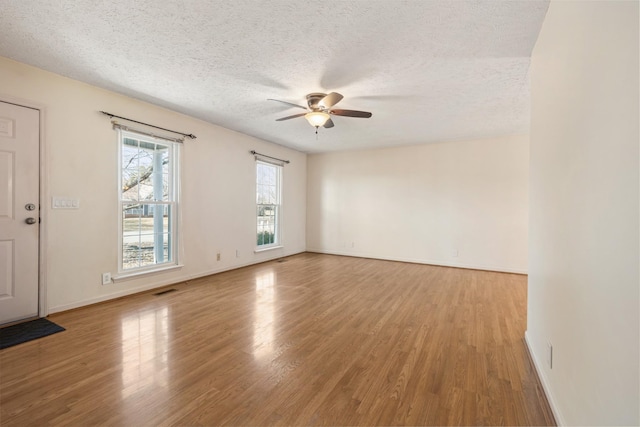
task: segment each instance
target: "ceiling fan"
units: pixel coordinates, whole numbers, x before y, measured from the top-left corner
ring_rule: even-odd
[[[362,111],[331,108],[343,99],[343,95],[336,92],[332,92],[328,94],[320,93],[311,93],[306,96],[308,107],[303,106],[285,101],[274,99],[267,99],[307,110],[309,112],[296,114],[289,116],[276,119],[276,121],[282,121],[304,116],[309,123],[311,125],[317,129],[321,126],[328,128],[334,127],[334,123],[331,119],[331,115],[362,118],[370,118],[373,113]]]

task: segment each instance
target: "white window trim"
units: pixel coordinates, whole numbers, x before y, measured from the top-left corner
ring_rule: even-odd
[[[273,250],[285,248],[281,245],[277,245],[277,247],[274,243],[274,245],[270,245],[266,247],[260,247],[254,250],[254,253],[258,253],[265,252]]]
[[[117,128],[118,144],[117,156],[118,172],[117,195],[118,201],[118,259],[117,274],[112,277],[115,281],[130,278],[134,278],[156,273],[160,273],[183,267],[178,260],[180,232],[179,228],[181,207],[180,200],[180,144],[174,141],[158,137],[154,137],[133,131]],[[168,202],[161,203],[173,205],[172,230],[171,261],[137,268],[123,269],[123,222],[122,207],[126,202],[122,200],[122,142],[124,137],[158,143],[170,146],[173,164],[169,172],[172,185],[170,189],[174,197]],[[155,204],[152,202],[144,204]]]
[[[275,249],[283,248],[282,235],[282,228],[283,194],[282,187],[284,168],[282,164],[263,160],[256,157],[254,168],[255,177],[254,182],[256,186],[254,190],[254,198],[257,191],[257,164],[259,163],[278,168],[277,169],[277,176],[278,198],[275,228],[275,239],[274,243],[266,245],[255,245],[254,253],[258,253]],[[257,200],[254,206],[255,224],[254,229],[256,233],[254,238],[254,242],[257,236],[258,219],[256,213],[258,204]]]
[[[112,276],[112,280],[115,282],[125,280],[135,279],[144,276],[172,271],[181,269],[185,266],[183,264],[169,265],[163,264],[159,264],[160,267],[152,269],[140,269],[133,271],[128,271]]]

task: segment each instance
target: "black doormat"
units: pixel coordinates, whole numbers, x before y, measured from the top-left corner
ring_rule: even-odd
[[[60,332],[66,329],[44,318],[40,318],[35,320],[30,321],[10,326],[0,329],[0,349],[2,349]]]

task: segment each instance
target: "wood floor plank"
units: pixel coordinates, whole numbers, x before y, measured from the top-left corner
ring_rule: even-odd
[[[526,324],[526,276],[366,259],[307,253],[169,286],[174,291],[156,296],[157,290],[53,315],[49,319],[65,327],[67,331],[0,351],[0,422],[1,426],[72,425],[433,425],[553,425],[554,421],[523,341]]]

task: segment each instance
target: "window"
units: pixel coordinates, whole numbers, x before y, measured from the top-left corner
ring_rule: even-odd
[[[119,208],[121,213],[120,226],[119,272],[132,272],[154,270],[177,264],[177,236],[176,232],[177,212],[178,144],[173,142],[142,135],[128,131],[120,130],[120,175]]]
[[[280,245],[280,235],[281,222],[280,218],[281,202],[281,175],[282,167],[280,166],[260,161],[256,161],[256,174],[257,178],[256,182],[257,218],[257,249],[264,249]]]

